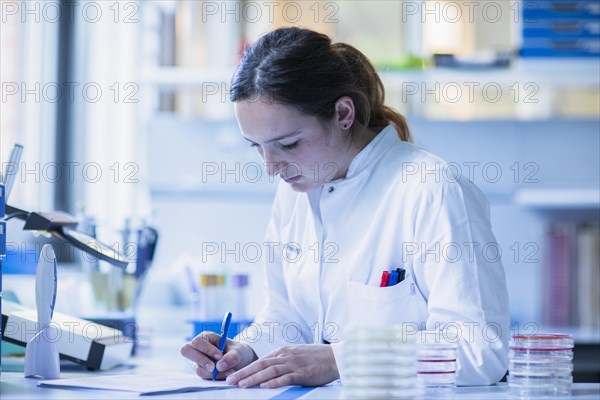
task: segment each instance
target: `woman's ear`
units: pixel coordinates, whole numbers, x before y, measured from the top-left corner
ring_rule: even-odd
[[[355,116],[355,109],[353,101],[349,96],[342,96],[336,101],[335,105],[334,122],[340,130],[349,130],[352,126],[354,122]]]

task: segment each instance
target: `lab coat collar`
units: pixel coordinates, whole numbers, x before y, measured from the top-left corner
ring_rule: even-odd
[[[376,135],[371,142],[355,156],[350,164],[345,178],[342,178],[332,182],[333,183],[351,179],[365,169],[384,153],[385,150],[390,148],[392,145],[398,138],[396,131],[393,125],[388,125]]]

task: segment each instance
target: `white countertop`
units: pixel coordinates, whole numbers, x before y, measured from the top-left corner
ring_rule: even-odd
[[[143,339],[144,349],[139,356],[132,357],[128,364],[104,372],[89,371],[76,364],[64,362],[62,365],[61,378],[69,378],[105,374],[140,374],[160,371],[193,373],[190,362],[180,356],[179,349],[191,332],[191,328],[185,324],[185,310],[172,310],[168,318],[172,321],[158,325],[153,320],[156,315],[166,315],[156,308],[153,313],[143,313],[137,317],[142,329],[150,329],[152,335]],[[119,399],[140,398],[136,393],[93,390],[42,388],[36,386],[37,380],[23,378],[23,372],[6,372],[10,371],[22,371],[22,361],[17,360],[8,362],[4,359],[2,373],[0,377],[0,392],[2,400],[59,399]],[[236,388],[219,391],[194,392],[155,396],[151,398],[195,399],[272,399],[291,387],[275,389],[240,389]],[[454,392],[438,392],[426,391],[424,398],[484,399],[512,399],[505,383],[488,387],[457,387]],[[289,400],[297,398],[308,399],[342,399],[342,385],[337,382],[327,386],[299,393],[301,397],[290,393],[279,398]],[[573,385],[572,398],[581,399],[600,399],[600,383],[579,383]]]

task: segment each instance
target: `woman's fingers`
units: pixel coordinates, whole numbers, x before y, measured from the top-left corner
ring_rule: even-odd
[[[224,380],[230,375],[236,372],[234,369],[229,369],[229,370],[222,372],[221,371],[218,375],[218,379],[222,379]]]
[[[180,353],[186,358],[197,364],[196,371],[197,375],[207,379],[212,379],[213,372],[216,366],[218,372],[217,379],[224,379],[253,360],[254,353],[250,348],[246,349],[243,345],[235,342],[231,340],[227,340],[223,353],[218,350],[217,346],[220,340],[220,335],[209,331],[201,333],[190,342],[181,347]],[[250,354],[243,354],[247,352]]]
[[[262,387],[274,387],[294,384],[293,379],[294,368],[288,363],[283,364],[276,364],[266,368],[250,376],[239,381],[238,386],[243,387],[251,387],[259,385]],[[277,381],[285,383],[276,385]],[[269,382],[273,386],[268,386]]]
[[[217,362],[216,366],[219,371],[223,371],[228,369],[237,367],[240,362],[239,350],[233,348],[225,353],[222,359]]]
[[[213,378],[213,369],[208,369],[204,366],[200,365],[196,365],[196,375],[197,375],[202,378],[208,380],[212,380]],[[225,380],[227,377],[235,372],[235,370],[231,369],[218,373],[216,379],[219,380]]]
[[[289,373],[264,382],[260,384],[260,388],[275,388],[283,386],[291,385],[295,385],[301,375],[294,372],[293,373]]]
[[[217,360],[221,358],[222,354],[217,347],[218,343],[220,339],[220,335],[212,332],[205,331],[195,337],[190,343],[192,347],[200,352],[205,354],[213,360]]]
[[[228,384],[239,384],[240,381],[258,372],[264,368],[266,359],[261,359],[241,369],[227,379]]]
[[[256,358],[254,351],[247,345],[235,342],[228,339],[223,353],[217,347],[221,336],[213,332],[206,331],[198,335],[190,342],[181,347],[180,352],[184,357],[192,361],[197,365],[196,370],[197,375],[207,379],[212,379],[213,372],[216,366],[218,372],[217,379],[224,379],[236,372],[236,370],[240,369],[252,363]]]
[[[196,372],[198,376],[207,379],[212,379],[212,374],[215,367],[215,361],[223,358],[223,355],[216,346],[219,342],[220,336],[213,332],[205,331],[195,337],[191,342],[187,343],[180,349],[180,353],[186,358],[197,364]],[[221,368],[227,371],[226,365]],[[220,379],[224,379],[227,375],[225,375]]]
[[[258,386],[272,388],[287,385],[320,386],[339,378],[334,356],[330,346],[326,345],[311,344],[279,348],[226,378],[228,383],[242,387],[249,387]]]
[[[238,371],[227,379],[227,382],[231,384],[236,384],[241,387],[250,387],[255,386],[293,371],[290,364],[284,362],[279,358],[263,358]]]
[[[200,364],[197,364],[196,367],[196,375],[204,379],[212,379],[212,372],[209,372],[206,368],[206,367]]]
[[[181,347],[180,353],[186,358],[199,365],[203,366],[208,370],[214,366],[214,361],[203,353],[197,350],[188,343]]]

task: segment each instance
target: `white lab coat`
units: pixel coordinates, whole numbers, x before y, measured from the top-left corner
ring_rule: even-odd
[[[346,334],[353,324],[403,324],[408,331],[453,327],[459,335],[457,385],[489,385],[501,380],[507,369],[507,340],[509,328],[508,298],[504,270],[498,255],[497,243],[491,231],[488,202],[476,186],[440,159],[414,145],[400,141],[392,125],[383,130],[353,159],[346,177],[307,193],[295,192],[282,180],[278,188],[266,237],[265,278],[267,301],[250,328],[236,339],[248,343],[260,358],[277,347],[302,343],[331,343],[342,381],[345,375],[342,346]],[[379,288],[382,270],[401,267],[407,270],[406,280],[394,286]]]

